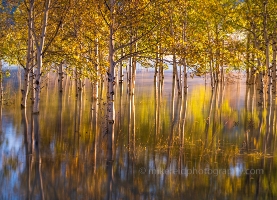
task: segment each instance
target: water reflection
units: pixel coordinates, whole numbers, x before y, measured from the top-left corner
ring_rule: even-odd
[[[187,95],[178,95],[176,91],[177,87],[174,83],[167,81],[172,75],[165,73],[165,84],[153,84],[152,75],[143,71],[137,74],[136,95],[129,95],[126,90],[126,83],[116,85],[115,106],[117,120],[114,124],[114,137],[110,142],[107,135],[105,91],[104,86],[100,91],[103,95],[98,98],[94,98],[91,87],[87,87],[76,96],[75,84],[69,78],[65,78],[63,94],[59,92],[53,77],[41,95],[41,111],[39,115],[33,115],[29,109],[20,110],[16,103],[21,101],[19,96],[13,96],[15,104],[4,104],[0,119],[2,126],[0,145],[1,156],[0,163],[0,199],[163,199],[187,199],[273,199],[277,197],[276,179],[277,175],[276,144],[276,100],[273,96],[266,106],[259,106],[256,89],[252,86],[245,85],[242,80],[236,80],[232,84],[218,85],[212,90],[204,85],[204,80],[197,79],[192,80]],[[16,88],[12,80],[8,80],[11,88]],[[106,148],[111,141],[112,148]],[[260,169],[264,171],[249,171]]]

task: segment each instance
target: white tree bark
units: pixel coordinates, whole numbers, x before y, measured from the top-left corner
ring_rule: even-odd
[[[114,7],[115,2],[114,0],[110,0],[110,11],[111,21],[109,29],[110,29],[109,36],[109,62],[108,83],[108,92],[107,99],[108,103],[107,104],[108,130],[108,155],[107,160],[108,162],[112,162],[113,158],[113,151],[114,131],[115,114],[114,107],[114,94],[115,74],[115,66],[114,55],[115,51],[114,46]]]
[[[59,66],[58,75],[58,84],[59,92],[62,93],[63,91],[63,62],[61,62]]]
[[[27,101],[29,90],[30,77],[29,74],[32,67],[32,57],[33,57],[32,53],[33,39],[32,35],[33,23],[33,17],[34,1],[32,0],[29,1],[28,21],[28,38],[27,55],[26,66],[24,69],[24,80],[23,87],[21,90],[22,94],[21,105],[22,108],[25,108],[27,104]]]
[[[34,114],[39,113],[39,105],[41,86],[41,82],[40,84],[41,78],[41,73],[43,62],[42,54],[43,52],[45,42],[47,26],[48,22],[48,18],[50,5],[51,0],[46,0],[45,5],[43,20],[42,26],[41,29],[41,33],[39,41],[38,42],[38,38],[36,38],[36,43],[37,61],[37,69],[35,75],[34,87],[35,91],[35,96],[33,108],[33,112]]]
[[[93,98],[96,99],[98,98],[99,88],[99,79],[100,75],[99,68],[99,52],[98,37],[95,41],[95,53],[96,61],[94,69],[95,69],[96,75],[96,76],[93,82]]]
[[[0,103],[2,106],[3,100],[3,74],[2,69],[3,63],[2,65],[2,60],[0,60]]]
[[[273,94],[276,94],[276,57],[277,51],[276,38],[273,39],[272,49],[273,53],[272,70],[272,90]]]

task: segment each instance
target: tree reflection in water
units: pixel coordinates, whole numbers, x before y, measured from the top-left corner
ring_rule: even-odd
[[[40,115],[32,115],[28,109],[21,110],[14,105],[3,105],[1,116],[0,148],[1,152],[0,167],[0,199],[161,199],[176,198],[205,199],[273,199],[277,197],[276,136],[276,100],[274,94],[269,94],[267,104],[260,106],[255,86],[246,86],[242,81],[223,85],[219,84],[212,90],[204,85],[200,79],[192,80],[187,94],[179,95],[175,91],[178,87],[173,83],[153,84],[151,77],[142,73],[137,73],[136,90],[135,95],[129,95],[126,90],[127,86],[124,82],[116,86],[114,135],[113,140],[109,141],[106,132],[106,105],[105,98],[94,98],[89,86],[75,98],[74,86],[69,81],[64,84],[64,93],[58,95],[58,89],[49,83],[47,90],[42,90]],[[231,170],[231,174],[208,174],[200,173],[204,169]],[[263,169],[263,174],[246,174],[245,169]],[[193,169],[197,169],[199,173],[188,173]],[[106,148],[110,141],[113,148]],[[13,97],[20,102],[19,96]],[[42,100],[48,95],[47,101]],[[103,87],[102,95],[106,92]],[[170,76],[166,72],[163,76]]]

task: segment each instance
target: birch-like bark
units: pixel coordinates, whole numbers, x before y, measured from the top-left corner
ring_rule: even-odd
[[[79,75],[77,67],[75,67],[74,71],[75,69],[75,81],[74,79],[75,85],[75,96],[78,97],[79,93]]]
[[[124,79],[123,68],[123,61],[120,61],[119,66],[119,83],[123,83]],[[124,54],[123,53],[123,49],[121,49],[121,56],[122,58]]]
[[[95,43],[95,53],[96,61],[94,67],[94,69],[96,73],[96,77],[94,77],[93,86],[93,98],[96,99],[98,98],[99,88],[99,79],[100,75],[99,68],[99,47],[98,38],[96,38]]]
[[[29,90],[30,77],[29,74],[32,67],[32,57],[33,57],[32,53],[33,39],[32,35],[33,23],[33,14],[34,4],[34,0],[30,0],[29,2],[28,21],[28,38],[27,51],[27,55],[26,66],[24,69],[24,81],[23,86],[21,90],[22,94],[21,105],[22,108],[25,108],[27,105],[27,101]]]
[[[187,95],[188,90],[187,77],[187,66],[186,61],[184,61],[183,68],[183,74],[184,80],[183,81],[184,83],[183,88],[184,86],[183,90],[183,94]]]
[[[251,74],[250,71],[251,73],[250,68],[250,51],[249,53],[250,47],[250,35],[248,32],[247,37],[246,52],[246,75],[247,75],[246,79],[246,83],[247,85],[250,84],[250,78]]]
[[[109,62],[108,83],[107,105],[108,129],[108,154],[107,161],[112,163],[113,159],[113,151],[114,131],[115,114],[114,107],[114,94],[115,74],[115,65],[114,56],[115,52],[114,47],[114,25],[115,21],[114,16],[114,12],[115,0],[110,0],[110,13],[111,21],[109,29]]]
[[[29,74],[30,87],[29,88],[30,97],[32,104],[34,104],[35,94],[34,86],[35,84],[34,80],[35,72],[36,58],[36,54],[34,50],[34,42],[33,40],[31,48],[32,58],[32,62],[31,62],[32,64]]]
[[[0,60],[0,103],[2,106],[3,100],[3,77],[2,66],[3,68],[2,60]]]
[[[263,74],[265,82],[264,86],[268,86],[268,92],[272,92],[270,91],[271,79],[269,62],[269,41],[267,29],[267,14],[268,16],[267,10],[267,6],[268,0],[264,0],[263,3],[264,3],[263,24],[263,34],[265,45],[265,64],[266,68],[263,72]]]
[[[131,81],[131,90],[130,94],[133,95],[134,95],[135,91],[135,86],[136,70],[136,63],[137,65],[136,61],[136,57],[134,56],[132,59],[132,66]],[[135,43],[135,52],[137,49],[137,43]]]
[[[216,47],[217,45],[216,49],[216,53],[215,57],[216,55],[215,69],[215,73],[216,77],[215,75],[216,80],[215,81],[216,83],[219,82],[219,69],[220,65],[219,67],[220,63],[220,48],[219,39],[219,35],[218,24],[216,27]]]
[[[134,57],[130,57],[129,62],[129,68],[128,73],[129,71],[128,82],[128,90],[130,96],[132,94],[132,90],[133,86],[132,87],[133,81],[133,61]],[[133,46],[132,44],[133,40],[133,36],[131,36],[130,39],[130,54],[134,53],[133,52]]]
[[[44,47],[46,35],[46,31],[48,22],[48,18],[50,5],[51,0],[46,0],[45,5],[43,20],[40,38],[39,41],[40,42],[36,41],[37,60],[37,68],[35,76],[35,83],[34,87],[35,91],[35,98],[33,108],[33,112],[34,114],[38,114],[39,112],[39,105],[40,97],[41,85],[40,80],[41,82],[41,72],[43,63],[43,59],[42,55]]]
[[[183,44],[185,47],[185,57],[183,59],[183,78],[184,76],[183,85],[183,95],[186,95],[187,93],[188,88],[187,79],[187,62],[186,58],[187,48],[186,41],[187,43],[187,13],[185,10],[184,16],[185,14],[185,19],[183,25]]]
[[[58,74],[58,88],[60,93],[64,92],[63,91],[63,63],[62,61],[59,65]]]
[[[2,127],[2,102],[0,102],[0,136],[3,137],[1,136],[3,132]]]
[[[181,94],[180,83],[179,77],[178,75],[177,64],[175,50],[173,53],[173,81],[176,81],[177,85],[178,92],[179,96]]]
[[[159,50],[159,45],[157,45],[156,56],[155,68],[154,77],[154,84],[157,84],[158,75],[159,69],[158,71],[159,63],[159,52],[158,54]]]
[[[273,58],[272,65],[272,90],[273,94],[276,94],[276,60],[277,50],[276,39],[274,36],[272,47],[273,53],[273,55],[272,60]]]

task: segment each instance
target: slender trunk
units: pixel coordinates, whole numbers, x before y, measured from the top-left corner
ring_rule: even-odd
[[[210,61],[210,72],[211,86],[213,90],[215,84],[214,83],[214,79],[213,70],[212,61]]]
[[[79,83],[78,78],[79,80],[78,70],[76,66],[75,69],[75,96],[78,97],[79,93]]]
[[[28,41],[27,58],[26,67],[24,69],[24,77],[23,88],[21,90],[22,96],[21,103],[21,107],[24,108],[26,107],[27,103],[28,94],[29,88],[29,78],[30,78],[29,74],[31,62],[31,39],[32,41],[30,34],[30,29],[28,35]]]
[[[132,94],[131,90],[132,92],[132,86],[133,80],[132,82],[132,77],[133,71],[132,73],[133,66],[132,68],[133,63],[133,59],[135,58],[131,57],[129,59],[129,63],[128,78],[128,92],[130,96]],[[132,46],[133,37],[131,34],[130,41],[130,54],[132,54],[133,50],[133,44]],[[131,31],[132,33],[132,30]]]
[[[265,45],[265,65],[266,69],[263,71],[264,79],[265,79],[264,82],[265,83],[264,85],[265,87],[268,86],[268,90],[270,93],[271,78],[269,62],[269,40],[267,30],[267,17],[268,13],[267,10],[267,6],[268,0],[264,0],[266,1],[263,1],[264,5],[263,18],[263,34]]]
[[[130,94],[134,95],[135,91],[135,86],[136,70],[136,63],[137,65],[136,61],[136,57],[134,56],[132,59],[132,66],[131,81],[131,89]],[[135,43],[135,52],[137,49],[137,43]]]
[[[259,71],[259,73],[257,79],[257,89],[259,96],[259,104],[264,105],[264,73],[261,69],[261,60],[259,55],[258,54],[257,61],[257,68]],[[257,34],[254,34],[254,38],[253,43],[254,41],[254,47],[255,49],[259,49],[258,40],[257,36],[255,35]]]
[[[63,91],[63,62],[61,62],[59,66],[58,72],[59,78],[58,76],[58,81],[59,85],[58,83],[59,92],[62,93]]]
[[[212,91],[215,85],[215,80],[213,70],[214,66],[213,65],[213,55],[212,48],[211,48],[210,49],[210,53],[209,51],[210,55],[210,60],[209,62],[210,74],[211,83]],[[208,36],[209,46],[211,47],[211,40],[210,32],[208,32]]]
[[[114,54],[115,54],[114,49],[114,26],[113,28],[115,21],[114,16],[114,12],[115,0],[110,0],[110,10],[111,20],[109,36],[109,62],[108,83],[107,105],[108,125],[108,156],[107,161],[112,163],[113,159],[113,152],[114,132],[115,113],[114,108],[114,82],[115,76],[114,78],[115,73],[115,69]]]
[[[3,100],[3,74],[2,69],[3,63],[2,65],[2,60],[0,60],[0,103],[2,106]]]
[[[124,79],[123,70],[123,62],[121,61],[119,65],[119,83],[123,83]],[[123,49],[121,49],[121,57],[123,57]]]
[[[183,23],[183,36],[182,34],[183,42],[184,47],[185,45],[184,51],[185,49],[185,57],[183,59],[183,80],[184,78],[183,83],[183,94],[181,95],[185,95],[185,98],[187,93],[188,88],[187,79],[187,61],[186,57],[187,51],[187,22],[188,24],[187,17],[187,13],[186,9],[184,14],[185,18],[185,19]]]
[[[183,109],[182,118],[179,120],[182,120],[181,125],[181,134],[180,139],[181,139],[180,143],[180,147],[182,148],[184,147],[185,133],[186,120],[187,112],[187,93],[184,93],[183,102],[182,100],[183,105]]]
[[[184,61],[183,72],[184,82],[183,80],[184,84],[183,87],[184,85],[184,90],[183,94],[185,94],[186,95],[188,90],[187,77],[187,66],[186,61]]]
[[[247,36],[246,55],[246,76],[247,74],[246,80],[246,84],[250,84],[250,75],[251,77],[250,70],[250,51],[249,53],[250,47],[250,35],[248,32]]]
[[[26,107],[27,103],[28,94],[29,90],[29,78],[30,78],[29,74],[32,67],[32,61],[33,53],[32,55],[33,41],[32,31],[33,27],[33,18],[34,1],[32,0],[29,1],[28,21],[28,39],[27,50],[26,54],[27,54],[26,66],[24,69],[24,80],[23,87],[21,90],[22,94],[21,107],[24,108]]]
[[[35,87],[34,89],[35,83],[35,78],[34,80],[35,74],[35,68],[33,67],[29,74],[30,78],[30,86],[31,84],[30,93],[31,94],[30,97],[32,104],[34,104],[35,94]]]
[[[220,63],[220,49],[219,38],[219,34],[218,25],[216,25],[216,56],[215,54],[216,58],[215,65],[216,83],[219,82],[219,72],[220,68],[219,70],[220,66],[219,67]]]
[[[42,58],[41,51],[39,51],[37,55],[37,70],[35,71],[34,84],[34,90],[35,94],[34,95],[34,99],[33,112],[34,114],[38,114],[39,112],[39,108],[40,92],[41,88],[40,84],[41,76],[42,60]]]
[[[30,85],[32,87],[29,87],[30,97],[32,104],[34,104],[35,95],[34,97],[35,92],[34,87],[35,83],[34,79],[35,75],[35,71],[36,59],[36,54],[34,50],[34,41],[32,45],[31,49],[32,47],[31,53],[32,51],[32,63],[31,61],[32,65],[29,73],[29,77]]]
[[[93,87],[93,98],[96,99],[98,98],[99,88],[99,78],[100,74],[99,67],[99,50],[98,37],[95,42],[95,52],[96,62],[94,68],[96,72],[96,78],[94,78]]]
[[[221,76],[221,82],[224,83],[225,79],[224,74],[225,76],[224,69],[224,39],[222,42],[222,48],[223,48],[221,52],[221,55],[218,56],[222,57],[220,59],[220,64],[221,69],[220,72],[221,70],[220,74],[221,72],[220,78]]]
[[[159,63],[159,52],[158,54],[159,50],[159,45],[157,45],[156,60],[155,65],[154,80],[155,85],[157,83],[157,79],[159,70],[158,71]]]
[[[274,36],[272,47],[273,52],[272,71],[272,90],[273,94],[276,94],[276,60],[277,50],[276,39]]]
[[[161,61],[159,65],[159,92],[162,92],[163,88],[164,74],[163,62],[161,58]]]
[[[160,109],[159,105],[159,101],[158,90],[156,83],[154,86],[155,105],[155,139],[157,135],[159,135],[160,126],[159,125],[159,118],[160,114],[159,110],[160,112],[159,107]]]
[[[58,112],[57,117],[58,115],[58,121],[57,119],[58,123],[57,122],[58,126],[58,130],[60,141],[61,142],[62,142],[62,138],[63,128],[62,129],[63,125],[62,120],[63,102],[63,95],[64,95],[63,93],[59,93],[58,96]]]
[[[33,108],[33,112],[34,114],[38,114],[39,112],[39,107],[40,95],[41,87],[40,83],[41,79],[41,73],[43,61],[43,54],[42,56],[45,41],[47,24],[48,24],[48,18],[50,3],[51,0],[46,0],[44,14],[43,20],[41,33],[39,42],[37,41],[36,40],[37,62],[37,68],[35,78],[35,86],[34,84],[35,92],[35,98]],[[38,39],[37,37],[36,39]]]

